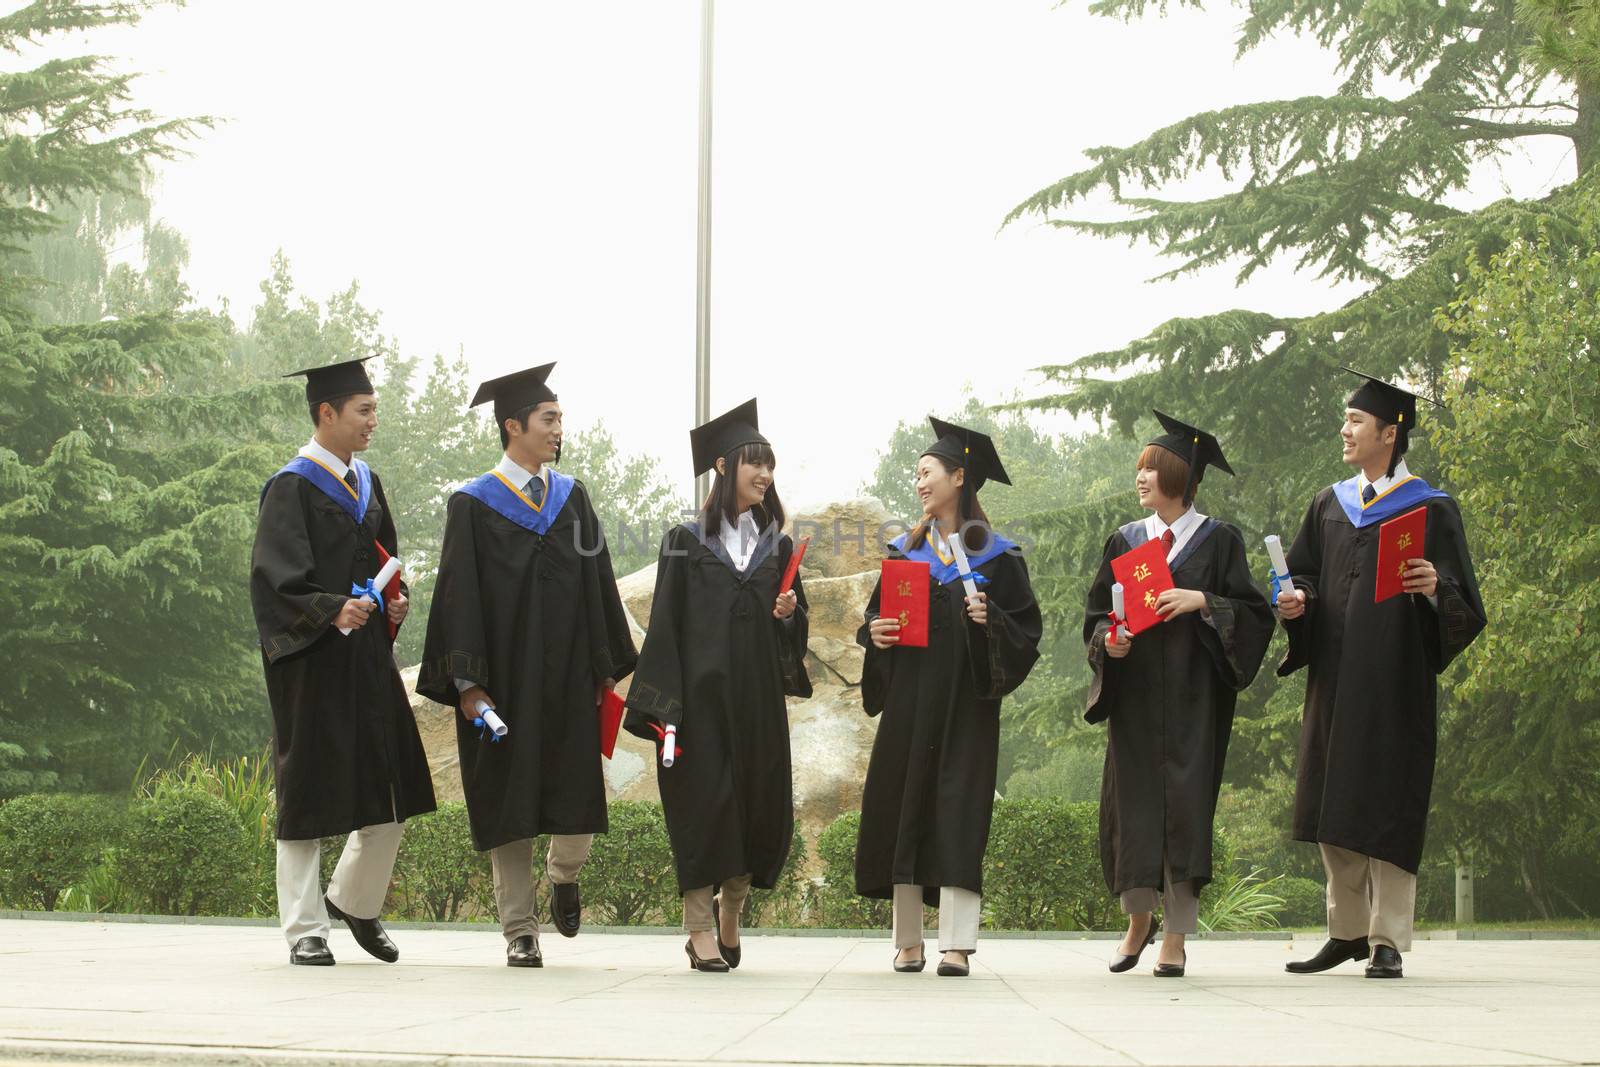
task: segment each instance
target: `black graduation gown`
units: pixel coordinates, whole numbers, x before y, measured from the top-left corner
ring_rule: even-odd
[[[1113,894],[1137,888],[1163,889],[1163,850],[1175,881],[1193,880],[1196,892],[1212,879],[1213,818],[1230,738],[1237,695],[1255,678],[1273,633],[1274,619],[1267,599],[1251,579],[1245,545],[1237,528],[1207,517],[1170,565],[1176,587],[1204,592],[1214,627],[1194,611],[1139,633],[1128,656],[1118,661],[1104,654],[1114,578],[1110,560],[1146,542],[1143,521],[1124,526],[1107,541],[1101,566],[1087,596],[1083,633],[1093,674],[1084,719],[1109,723],[1100,808],[1100,853],[1106,884]]]
[[[608,825],[595,688],[603,680],[627,677],[637,657],[598,518],[581,482],[576,482],[544,535],[522,527],[464,491],[451,496],[416,692],[459,710],[458,678],[484,686],[509,733],[493,744],[457,711],[455,717],[461,775],[475,847],[481,851],[544,834],[604,833]]]
[[[1420,864],[1436,753],[1436,676],[1480,633],[1486,622],[1456,502],[1444,495],[1428,501],[1424,554],[1438,570],[1437,610],[1422,596],[1402,594],[1374,604],[1378,526],[1354,527],[1331,487],[1314,497],[1286,559],[1296,586],[1307,593],[1307,614],[1285,623],[1290,649],[1276,672],[1282,677],[1309,666],[1299,753],[1293,832],[1296,840],[1325,843],[1384,860],[1415,874]]]
[[[360,526],[321,489],[294,473],[279,473],[264,490],[252,554],[251,599],[260,639],[273,725],[278,839],[299,840],[331,836],[435,810],[435,800],[427,761],[393,653],[384,617],[375,610],[367,625],[344,636],[331,626],[355,585],[375,576],[379,568],[373,542],[378,540],[391,555],[398,554],[395,527],[379,480],[372,476],[372,498]]]
[[[872,594],[856,641],[866,649],[862,685],[864,708],[869,717],[881,714],[864,785],[856,860],[856,890],[862,896],[889,899],[896,884],[922,885],[928,905],[937,906],[940,886],[952,886],[982,893],[982,868],[992,816],[997,773],[1000,699],[1022,683],[1038,657],[1042,617],[1021,555],[1004,552],[972,568],[990,580],[980,588],[988,595],[988,623],[980,628],[968,619],[960,579],[944,584],[930,577],[929,642],[926,648],[896,647],[880,651],[870,642],[869,625],[879,614],[881,579]],[[906,558],[892,544],[889,558]]]
[[[743,574],[736,570],[719,535],[703,541],[697,524],[675,526],[663,540],[649,627],[628,696],[627,730],[650,741],[659,739],[649,723],[678,724],[681,755],[670,769],[657,764],[658,783],[681,893],[749,873],[756,888],[774,887],[792,843],[794,818],[786,695],[806,697],[813,691],[803,662],[808,635],[806,598],[800,578],[794,580],[799,607],[789,620],[773,619],[772,608],[793,548],[790,538],[769,530],[758,543]]]

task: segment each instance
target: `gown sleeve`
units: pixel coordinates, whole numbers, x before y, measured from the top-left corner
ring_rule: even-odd
[[[868,716],[875,716],[882,712],[889,689],[892,673],[894,649],[878,649],[871,640],[870,625],[880,615],[881,575],[874,587],[864,612],[864,622],[857,632],[855,641],[865,650],[861,688],[864,710]]]
[[[1275,674],[1284,678],[1310,663],[1322,556],[1320,512],[1327,490],[1323,490],[1314,498],[1290,547],[1286,560],[1295,588],[1306,595],[1305,612],[1299,619],[1282,621],[1288,637],[1288,649]]]
[[[805,662],[809,636],[808,604],[801,577],[797,571],[792,588],[796,595],[797,603],[795,612],[786,620],[772,619],[775,628],[785,695],[806,698],[811,696],[813,692]],[[787,570],[794,548],[792,541],[786,534],[780,543],[779,574]]]
[[[1451,498],[1441,498],[1430,507],[1425,549],[1426,558],[1434,564],[1438,576],[1437,607],[1430,610],[1424,597],[1414,597],[1423,608],[1418,613],[1425,631],[1425,646],[1434,673],[1441,673],[1467,647],[1486,626],[1486,619],[1467,546],[1458,505]]]
[[[586,548],[583,563],[586,600],[589,605],[591,666],[596,682],[606,679],[618,682],[633,672],[638,659],[625,609],[622,603],[603,529],[582,482],[575,486],[572,502],[582,507],[579,517],[581,542]]]
[[[654,742],[658,738],[650,723],[682,725],[684,709],[684,619],[688,604],[688,538],[694,536],[680,526],[668,531],[659,553],[655,586],[645,638],[625,703],[627,712],[623,727],[636,736]]]
[[[456,492],[447,503],[447,516],[416,692],[438,703],[455,708],[460,698],[454,679],[488,686],[488,648],[479,589],[479,565],[476,556],[474,501],[469,495]]]
[[[985,589],[988,608],[986,624],[979,626],[967,620],[968,649],[973,667],[976,694],[979,700],[996,700],[1010,693],[1023,683],[1039,657],[1039,645],[1042,635],[1042,617],[1029,580],[1026,564],[1020,555],[1007,552],[997,557],[993,576]]]
[[[1266,598],[1252,580],[1242,536],[1233,526],[1223,525],[1213,536],[1219,556],[1217,589],[1204,591],[1212,625],[1201,624],[1196,629],[1224,684],[1236,691],[1242,691],[1255,679],[1272,637],[1275,617]]]
[[[270,663],[304,650],[325,634],[349,596],[315,585],[315,562],[309,532],[302,478],[286,473],[275,478],[263,494],[251,559],[251,598],[261,646]]]
[[[1112,608],[1111,587],[1115,583],[1110,561],[1126,550],[1126,543],[1119,533],[1113,533],[1107,540],[1103,550],[1102,562],[1086,595],[1083,637],[1086,647],[1086,655],[1093,674],[1086,700],[1084,717],[1087,722],[1097,723],[1109,718],[1112,703],[1106,698],[1105,688],[1106,676],[1111,663],[1105,652],[1105,640],[1110,627],[1109,615]]]

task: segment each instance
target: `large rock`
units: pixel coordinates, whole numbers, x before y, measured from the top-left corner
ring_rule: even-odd
[[[874,498],[868,497],[847,501],[831,503],[791,518],[788,531],[797,540],[808,535],[812,539],[801,568],[806,576],[841,577],[876,569],[883,555],[883,544],[905,530],[904,525],[893,521],[882,503]]]

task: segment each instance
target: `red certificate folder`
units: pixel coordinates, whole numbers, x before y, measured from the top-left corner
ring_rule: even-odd
[[[810,541],[810,536],[802,538],[793,551],[788,565],[782,577],[778,592],[779,597],[791,590],[801,562],[804,557]]]
[[[1381,602],[1403,592],[1405,561],[1423,556],[1426,528],[1426,505],[1381,524],[1379,528],[1379,543],[1374,603]]]
[[[381,591],[387,605],[392,598],[400,593],[400,576],[397,572]],[[379,569],[390,559],[390,555],[380,542],[374,540],[374,546]],[[391,641],[396,638],[399,626],[385,619]]]
[[[926,647],[928,643],[930,567],[926,562],[906,560],[883,560],[881,570],[880,617],[896,619],[900,623],[899,645],[907,647]]]
[[[1127,625],[1130,633],[1137,634],[1163,622],[1164,618],[1154,610],[1160,593],[1175,586],[1166,560],[1167,546],[1161,540],[1152,540],[1113,559],[1111,565],[1115,580],[1123,585]]]
[[[600,707],[601,725],[601,754],[608,759],[612,758],[624,714],[624,699],[613,690],[607,690],[603,696]]]

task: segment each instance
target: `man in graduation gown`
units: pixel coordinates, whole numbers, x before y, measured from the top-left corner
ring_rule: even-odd
[[[1100,812],[1100,851],[1107,888],[1121,897],[1125,912],[1149,922],[1160,892],[1163,909],[1163,952],[1155,974],[1182,977],[1185,969],[1184,937],[1197,931],[1199,891],[1212,879],[1213,818],[1229,745],[1237,695],[1255,678],[1274,630],[1271,606],[1253,581],[1243,539],[1236,527],[1199,513],[1192,501],[1207,465],[1233,473],[1215,436],[1156,411],[1164,432],[1149,441],[1141,464],[1145,506],[1172,508],[1165,521],[1160,511],[1122,527],[1108,539],[1100,569],[1087,596],[1084,638],[1094,675],[1084,715],[1089,723],[1109,723]],[[1111,560],[1151,541],[1164,541],[1175,588],[1161,593],[1155,607],[1165,621],[1108,648],[1114,577]],[[1116,971],[1133,967],[1149,932],[1130,921],[1129,937],[1111,968]],[[1164,455],[1182,461],[1175,486],[1150,485]]]
[[[510,966],[541,967],[532,838],[551,834],[545,869],[552,885],[550,915],[559,933],[575,937],[582,919],[578,875],[595,835],[607,829],[606,794],[601,764],[599,704],[605,693],[633,669],[636,655],[599,520],[583,484],[547,467],[560,458],[562,411],[546,381],[554,363],[489,381],[479,387],[472,406],[491,400],[505,453],[497,466],[451,495],[417,692],[459,711],[457,738],[463,784],[475,846],[490,852],[496,900]],[[480,705],[493,708],[508,730],[501,740],[481,728]]]
[[[394,522],[379,479],[355,453],[366,449],[377,424],[375,395],[361,360],[296,373],[307,377],[306,394],[315,432],[310,442],[266,484],[261,494],[251,573],[251,599],[260,639],[273,724],[277,810],[277,888],[281,921],[295,965],[333,965],[327,942],[330,915],[345,922],[364,950],[389,963],[399,955],[379,922],[405,818],[435,810],[429,768],[392,651],[393,632],[408,610],[403,585],[395,596],[368,591],[384,560],[398,554]],[[320,837],[350,834],[325,896],[320,889]]]
[[[1277,605],[1291,643],[1278,675],[1309,668],[1300,742],[1293,837],[1319,844],[1328,878],[1329,941],[1312,959],[1287,964],[1291,973],[1313,973],[1370,956],[1367,977],[1399,979],[1412,934],[1416,874],[1421,860],[1436,750],[1436,678],[1486,624],[1457,503],[1410,472],[1402,459],[1417,412],[1417,395],[1362,374],[1362,383],[1349,398],[1342,431],[1344,460],[1357,468],[1357,475],[1317,493],[1286,557],[1294,589],[1279,591]],[[1427,509],[1424,556],[1405,565],[1403,594],[1374,603],[1380,524],[1419,508]]]
[[[1000,701],[1024,681],[1037,658],[1043,622],[1019,548],[984,525],[987,537],[966,549],[967,563],[979,592],[982,623],[971,617],[956,556],[938,528],[908,549],[909,534],[888,544],[888,557],[929,563],[928,646],[877,648],[872,630],[880,615],[881,577],[871,596],[856,640],[865,650],[862,692],[865,713],[880,717],[864,786],[856,862],[856,889],[860,895],[896,901],[896,948],[906,951],[921,945],[921,916],[916,899],[940,909],[941,974],[967,974],[967,967],[950,956],[974,952],[981,905],[983,860],[991,823],[997,773]],[[951,535],[982,516],[976,493],[988,479],[1010,484],[989,436],[932,418],[936,441],[922,454],[946,460],[961,477],[961,499]],[[897,969],[920,969],[920,961],[896,960]]]

